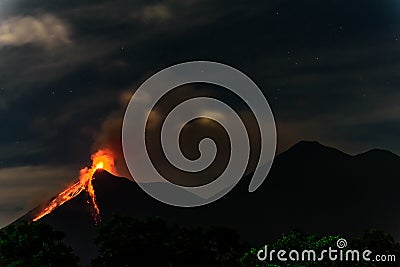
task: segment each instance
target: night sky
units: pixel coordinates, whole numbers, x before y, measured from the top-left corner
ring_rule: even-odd
[[[191,60],[209,60],[228,64],[244,72],[258,84],[269,102],[276,119],[278,134],[278,153],[301,140],[316,140],[324,144],[355,154],[377,147],[400,154],[400,90],[400,2],[395,0],[325,0],[223,1],[175,0],[157,1],[9,0],[0,0],[0,185],[0,227],[54,194],[76,177],[78,169],[90,163],[90,153],[100,146],[117,144],[120,125],[127,101],[138,86],[151,75],[167,66]]]

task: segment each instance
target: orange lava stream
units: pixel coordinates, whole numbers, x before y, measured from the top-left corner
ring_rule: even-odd
[[[107,149],[102,149],[104,150],[99,150],[91,156],[92,161],[92,165],[90,168],[86,167],[80,170],[79,181],[69,187],[59,194],[49,203],[47,207],[42,210],[32,221],[36,221],[40,219],[49,214],[62,205],[75,197],[85,190],[88,195],[88,200],[87,202],[91,207],[93,217],[96,223],[100,222],[100,210],[97,203],[96,198],[95,191],[92,183],[94,174],[97,170],[102,169],[116,175],[116,172],[113,155],[111,151]]]

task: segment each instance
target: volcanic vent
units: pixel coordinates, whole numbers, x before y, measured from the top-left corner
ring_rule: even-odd
[[[72,199],[79,195],[81,192],[85,191],[87,195],[87,202],[90,207],[94,221],[97,223],[101,221],[100,214],[100,210],[97,203],[96,198],[95,192],[92,181],[93,181],[95,172],[100,169],[107,171],[113,175],[117,175],[115,166],[114,157],[112,151],[108,149],[102,149],[91,155],[92,164],[90,168],[86,167],[80,170],[79,180],[74,184],[70,186],[56,196],[32,221],[36,221],[49,214],[62,205]]]

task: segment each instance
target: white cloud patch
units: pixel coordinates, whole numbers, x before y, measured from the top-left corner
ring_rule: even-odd
[[[50,14],[45,14],[37,17],[29,16],[23,16],[13,17],[0,23],[0,48],[7,46],[20,46],[32,43],[42,45],[49,48],[62,44],[69,43],[70,41],[68,28],[60,19]]]
[[[144,22],[160,22],[169,20],[172,18],[172,14],[171,10],[168,5],[162,4],[156,4],[152,5],[148,5],[143,7],[139,12],[134,12],[133,17]]]

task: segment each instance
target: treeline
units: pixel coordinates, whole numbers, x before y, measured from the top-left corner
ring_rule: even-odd
[[[371,230],[365,232],[362,236],[348,241],[346,249],[370,250],[383,255],[396,255],[396,261],[384,263],[370,262],[334,262],[326,260],[317,262],[293,261],[282,262],[276,259],[259,261],[257,253],[266,246],[258,248],[251,248],[239,235],[235,230],[220,227],[196,228],[190,228],[168,224],[160,218],[153,218],[141,219],[124,216],[114,215],[109,220],[102,223],[97,227],[97,236],[95,241],[99,249],[99,255],[91,261],[89,266],[94,267],[158,266],[195,267],[259,267],[282,266],[400,266],[400,244],[389,235],[381,231]],[[72,249],[63,242],[64,234],[41,222],[23,222],[0,230],[0,267],[71,267],[80,266],[78,257],[74,254]],[[321,251],[329,247],[336,248],[338,239],[342,236],[321,236],[298,231],[283,234],[278,240],[267,245],[269,250],[299,250],[310,250]]]

